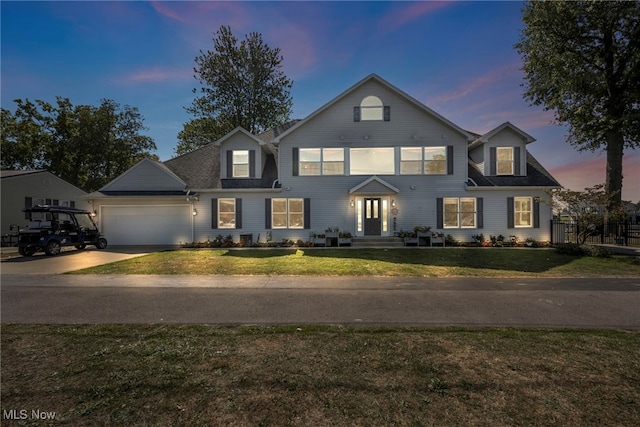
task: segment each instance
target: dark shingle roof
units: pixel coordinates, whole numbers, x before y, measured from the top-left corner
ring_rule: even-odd
[[[210,143],[191,152],[164,162],[164,165],[184,181],[187,185],[187,189],[202,189],[209,188],[214,189],[221,188],[220,177],[220,147]]]
[[[468,162],[468,177],[473,180],[478,187],[492,187],[496,186],[503,187],[559,187],[561,186],[531,154],[527,152],[527,176],[487,176],[483,175],[474,162],[470,158]]]

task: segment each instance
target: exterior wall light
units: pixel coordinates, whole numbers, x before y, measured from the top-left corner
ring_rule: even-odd
[[[353,199],[350,201],[350,207],[354,207],[355,205],[355,203]]]
[[[396,207],[396,204],[395,199],[392,199],[391,204],[392,207]]]
[[[195,216],[197,215],[197,210],[194,208],[192,212],[192,215]]]

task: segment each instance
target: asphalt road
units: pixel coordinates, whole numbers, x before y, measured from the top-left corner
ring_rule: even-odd
[[[439,325],[507,326],[640,329],[640,278],[626,279],[485,279],[471,278],[437,279],[427,278],[248,276],[164,276],[11,274],[3,268],[1,292],[1,323],[185,323],[235,325],[244,324],[357,324],[434,326]]]

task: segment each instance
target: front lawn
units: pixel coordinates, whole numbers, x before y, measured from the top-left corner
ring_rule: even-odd
[[[118,262],[76,271],[76,274],[173,274],[200,275],[214,274],[237,275],[343,275],[378,276],[451,277],[459,276],[478,277],[640,277],[640,257],[616,255],[606,258],[558,254],[554,249],[465,248],[429,249],[306,249],[188,249],[160,252]]]
[[[241,327],[133,325],[91,326],[3,325],[1,332],[1,394],[3,425],[49,425],[260,426],[372,426],[395,425],[567,426],[640,425],[640,336],[637,332],[452,328],[398,328],[305,326],[295,327]],[[28,418],[19,424],[7,419],[11,410],[24,411]],[[32,410],[56,416],[47,423],[34,419]]]

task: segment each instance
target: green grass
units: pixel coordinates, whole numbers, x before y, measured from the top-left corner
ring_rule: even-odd
[[[2,325],[1,409],[37,409],[56,413],[55,425],[152,425],[156,426],[197,425],[297,426],[458,425],[524,426],[537,425],[640,425],[640,336],[638,332],[445,328],[296,327],[132,326],[87,326]],[[46,425],[30,419],[22,425]],[[16,425],[3,419],[3,425]]]
[[[160,252],[123,261],[76,271],[80,274],[174,274],[200,275],[213,274],[236,275],[334,275],[446,277],[462,276],[477,277],[640,277],[640,261],[638,257],[616,255],[608,258],[563,255],[549,249],[499,249],[449,248],[445,249],[258,249],[239,250],[214,249],[184,250]]]

